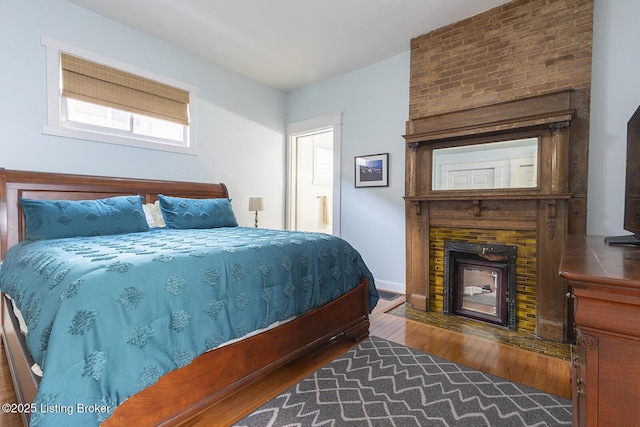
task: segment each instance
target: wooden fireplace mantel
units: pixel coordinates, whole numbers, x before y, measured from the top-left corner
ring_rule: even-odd
[[[575,109],[571,107],[571,91],[564,91],[547,95],[500,103],[409,120],[406,125],[407,133],[404,137],[407,144],[423,144],[456,138],[475,137],[482,135],[548,126],[566,127],[575,116]]]
[[[572,91],[564,91],[551,94],[414,119],[407,122],[405,170],[405,196],[407,268],[407,301],[415,308],[429,311],[432,304],[430,292],[430,257],[434,255],[430,243],[430,230],[435,227],[487,230],[526,230],[535,233],[537,250],[536,260],[535,333],[543,338],[561,341],[567,339],[565,285],[557,273],[564,240],[567,233],[570,202],[573,196],[569,190],[570,150],[570,133],[572,121],[577,115]],[[432,185],[432,157],[434,149],[499,141],[537,136],[539,142],[537,178],[537,186],[530,188],[477,190],[433,190]]]

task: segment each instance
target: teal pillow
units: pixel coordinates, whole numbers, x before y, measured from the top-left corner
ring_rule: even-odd
[[[231,227],[239,226],[232,208],[230,199],[226,198],[202,199],[196,199],[165,196],[159,193],[158,197],[162,214],[166,224],[167,228],[182,229]]]
[[[137,195],[133,196],[121,196],[103,199],[74,201],[70,200],[39,200],[19,198],[26,218],[26,240],[40,240],[69,237],[107,235],[124,233],[148,231],[149,227],[146,221],[142,205],[142,196]]]

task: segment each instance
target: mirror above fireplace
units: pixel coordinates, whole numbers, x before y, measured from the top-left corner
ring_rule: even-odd
[[[512,140],[433,149],[432,158],[432,190],[440,190],[511,189],[516,188],[533,188],[537,186],[538,156],[538,137],[532,137]]]

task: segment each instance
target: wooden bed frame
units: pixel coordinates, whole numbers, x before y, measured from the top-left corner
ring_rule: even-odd
[[[369,328],[368,281],[363,279],[358,287],[335,301],[278,327],[201,355],[188,365],[164,375],[156,384],[132,396],[119,406],[103,425],[172,425],[187,420],[209,406],[304,354],[329,343],[337,336],[343,335],[357,342],[368,336]],[[136,194],[143,196],[145,202],[155,202],[158,193],[174,196],[197,198],[229,197],[225,184],[214,184],[104,177],[7,170],[0,168],[0,253],[3,260],[9,248],[23,239],[25,234],[25,222],[18,198],[82,200]],[[3,295],[1,325],[4,344],[19,403],[32,403],[37,393],[39,379],[30,369],[33,361],[26,348],[26,341],[19,328],[8,299]],[[23,414],[23,421],[28,424],[30,414]]]

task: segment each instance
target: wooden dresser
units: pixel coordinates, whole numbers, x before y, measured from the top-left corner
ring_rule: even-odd
[[[573,307],[572,312],[576,328],[576,343],[572,357],[572,387],[574,426],[625,426],[640,425],[640,259],[628,259],[629,253],[636,252],[640,255],[640,248],[605,245],[603,236],[586,236],[569,235],[566,242],[560,267],[560,275],[565,279]]]

